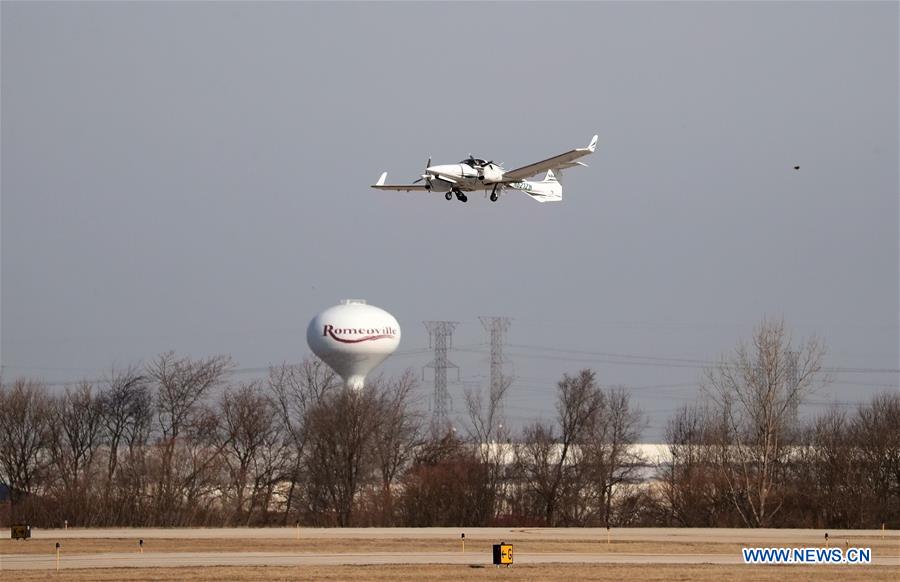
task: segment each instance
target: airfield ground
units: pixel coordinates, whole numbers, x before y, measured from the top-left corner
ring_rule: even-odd
[[[792,582],[838,580],[900,580],[900,532],[829,530],[829,545],[872,548],[874,566],[750,566],[742,564],[740,547],[807,547],[824,545],[824,530],[773,530],[641,528],[611,529],[608,543],[606,529],[490,528],[401,528],[299,529],[294,528],[242,529],[101,529],[35,530],[31,541],[0,540],[0,571],[15,572],[14,580],[43,580],[50,572],[55,580],[274,580],[298,578],[324,580],[479,580],[499,578],[519,580],[565,579],[569,581],[638,579],[645,580],[781,580],[790,575]],[[497,569],[490,565],[490,545],[501,540],[515,545],[515,566]],[[56,572],[55,543],[61,543],[60,573]],[[465,554],[459,534],[466,533]],[[144,539],[143,554],[137,542]]]
[[[232,580],[268,582],[286,580],[361,581],[388,582],[456,580],[469,581],[496,580],[534,581],[541,580],[564,580],[568,582],[640,580],[644,582],[692,581],[717,582],[722,580],[780,582],[790,576],[791,582],[848,581],[896,582],[898,569],[883,566],[857,567],[770,566],[764,567],[697,565],[644,566],[638,565],[517,565],[507,570],[490,567],[467,567],[440,565],[424,566],[395,565],[385,566],[342,566],[305,568],[301,570],[296,567],[219,567],[195,568],[122,568],[87,570],[63,570],[48,576],[54,580],[67,581],[101,581],[105,582],[170,581],[182,580],[190,582],[212,581],[221,582]],[[17,571],[14,580],[48,580],[47,572]]]

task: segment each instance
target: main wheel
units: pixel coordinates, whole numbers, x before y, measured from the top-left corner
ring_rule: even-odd
[[[464,203],[467,202],[468,199],[466,195],[464,194],[460,194],[459,196],[459,200]]]
[[[452,193],[448,191],[445,195],[445,199],[448,201],[452,200]]]
[[[490,200],[495,203],[498,199],[498,195],[496,193],[492,193],[490,196]]]

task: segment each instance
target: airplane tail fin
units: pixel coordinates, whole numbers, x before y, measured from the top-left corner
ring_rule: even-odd
[[[549,202],[557,202],[562,200],[562,185],[559,179],[562,175],[558,167],[555,171],[549,168],[543,180],[538,182],[531,182],[527,181],[515,184],[513,187],[517,189],[523,190],[534,200],[542,203]],[[524,183],[524,187],[519,185]]]

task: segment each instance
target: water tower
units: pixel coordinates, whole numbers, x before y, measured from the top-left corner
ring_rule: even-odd
[[[363,389],[366,376],[396,350],[400,342],[401,334],[398,322],[391,314],[380,308],[367,304],[365,300],[344,300],[338,305],[324,310],[312,319],[307,330],[307,342],[312,351],[342,377],[347,387],[357,390]]]

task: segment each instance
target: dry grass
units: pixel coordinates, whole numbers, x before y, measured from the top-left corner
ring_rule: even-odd
[[[298,540],[253,538],[245,541],[232,539],[145,539],[144,552],[288,552],[317,553],[423,552],[461,552],[460,540],[445,540],[400,538],[352,539],[302,539]],[[552,553],[561,552],[584,553],[708,553],[737,554],[740,550],[740,544],[633,542],[614,542],[610,544],[587,540],[563,540],[519,539],[508,537],[503,540],[515,544],[517,553]],[[63,552],[67,554],[81,554],[115,552],[137,552],[139,548],[137,538],[120,539],[110,538],[77,538],[61,540]],[[54,554],[56,540],[42,539],[25,542],[0,539],[0,554]],[[489,552],[496,540],[468,538],[466,542],[466,552]]]
[[[135,569],[127,568],[87,570],[72,570],[50,573],[43,571],[17,571],[11,580],[110,581],[136,582],[141,581],[167,581],[182,580],[190,582],[234,580],[240,581],[313,580],[344,580],[385,582],[455,580],[504,580],[527,581],[564,579],[568,582],[640,580],[644,582],[682,581],[717,582],[721,580],[780,582],[789,576],[792,582],[818,582],[863,580],[893,582],[900,578],[900,567],[870,566],[771,566],[663,565],[525,565],[506,568],[434,565],[388,565],[380,566],[266,567],[230,567]]]

